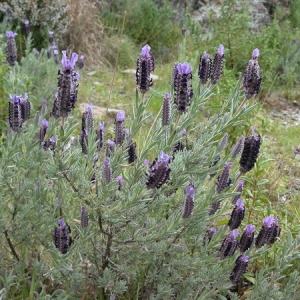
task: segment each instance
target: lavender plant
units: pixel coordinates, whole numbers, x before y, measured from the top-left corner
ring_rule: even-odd
[[[22,115],[21,101],[8,100],[9,118],[13,121],[8,125],[17,129],[9,132],[2,152],[0,185],[2,197],[0,223],[3,241],[0,246],[3,263],[0,268],[2,278],[7,277],[7,269],[11,271],[13,283],[22,280],[22,290],[17,284],[9,289],[8,280],[1,283],[10,298],[22,294],[24,298],[34,295],[41,298],[51,297],[108,299],[112,298],[129,299],[171,298],[178,299],[189,298],[210,299],[231,295],[238,284],[243,284],[245,271],[279,239],[281,221],[271,216],[263,221],[263,226],[255,238],[256,247],[251,247],[255,233],[253,225],[244,224],[245,207],[241,199],[232,204],[232,197],[243,192],[237,180],[240,167],[238,162],[228,162],[229,156],[225,151],[228,146],[223,140],[228,128],[241,124],[245,115],[254,109],[255,105],[239,110],[243,96],[239,87],[227,98],[218,114],[208,119],[199,119],[200,111],[213,94],[213,86],[192,92],[192,68],[188,63],[177,64],[174,79],[174,107],[169,106],[163,118],[168,121],[162,123],[160,111],[150,124],[146,122],[150,115],[147,109],[151,98],[152,89],[149,74],[153,69],[153,59],[147,46],[138,57],[138,87],[132,107],[131,118],[125,118],[125,111],[119,111],[113,124],[95,123],[90,106],[83,114],[81,125],[72,113],[77,77],[74,73],[76,54],[69,59],[64,51],[62,61],[63,71],[59,75],[58,94],[54,100],[53,117],[37,116],[38,122],[28,119],[28,114]],[[115,141],[107,140],[105,136],[107,126],[115,129]],[[81,129],[80,143],[73,143],[72,138],[77,138]],[[246,227],[239,240],[239,227]],[[67,117],[62,124],[59,120],[60,116]],[[246,155],[243,150],[242,157],[243,167]],[[217,208],[211,213],[212,206],[217,203]],[[185,147],[177,147],[181,142]],[[172,118],[168,118],[171,109]]]

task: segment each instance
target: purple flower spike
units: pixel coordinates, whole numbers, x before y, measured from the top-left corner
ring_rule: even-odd
[[[168,180],[171,169],[170,169],[168,164],[170,160],[170,156],[161,151],[160,155],[160,159],[155,159],[149,167],[148,179],[146,183],[147,187],[151,189],[158,188],[159,188]]]
[[[58,222],[58,226],[54,231],[54,243],[57,249],[63,254],[67,253],[72,243],[72,239],[70,236],[71,230],[67,223],[63,220],[65,219],[59,219]]]
[[[144,165],[148,166],[149,164],[149,160],[145,159],[144,161]]]
[[[174,64],[174,68],[172,74],[172,78],[173,82],[172,82],[174,89],[174,103],[176,104],[177,110],[181,113],[185,113],[189,106],[190,106],[190,102],[193,96],[192,81],[192,69],[189,64],[186,62],[184,63],[176,63]]]
[[[151,48],[147,43],[142,49],[140,53],[140,56],[145,59],[147,59],[151,58],[151,53],[150,55]]]
[[[232,162],[226,162],[222,171],[222,172],[218,178],[217,188],[216,190],[218,194],[224,191],[230,184],[231,183],[230,174],[229,172],[232,165]]]
[[[231,217],[228,223],[228,225],[231,230],[235,229],[239,227],[244,217],[245,213],[245,207],[243,201],[240,199],[238,199],[236,203],[236,205],[232,212]]]
[[[189,62],[185,62],[183,63],[178,63],[177,68],[177,69],[179,73],[179,74],[183,75],[184,74],[190,74],[192,71],[192,67],[187,63]]]
[[[65,50],[63,51],[62,52],[62,58],[61,62],[63,69],[67,71],[67,70],[72,71],[75,66],[76,62],[78,59],[78,55],[76,53],[72,53],[70,60],[67,56],[67,51]]]
[[[257,48],[253,50],[252,55],[252,59],[257,59],[260,54],[259,48],[258,50]]]
[[[14,66],[17,60],[17,49],[15,39],[15,37],[17,34],[11,31],[7,31],[6,34],[7,39],[6,44],[6,58],[8,63],[12,66]]]
[[[104,160],[103,165],[103,171],[102,169],[103,178],[105,182],[105,183],[109,183],[111,182],[112,172],[110,165],[110,158],[106,157]]]
[[[251,170],[254,166],[256,162],[259,153],[261,141],[261,137],[260,135],[255,133],[253,129],[251,135],[246,137],[244,141],[243,151],[242,152],[240,160],[240,172],[244,174],[245,173]]]
[[[166,93],[163,100],[162,111],[162,126],[168,126],[170,124],[171,120],[171,94],[167,93]]]
[[[237,247],[238,243],[236,239],[236,238],[238,235],[238,230],[235,229],[224,239],[220,249],[220,257],[222,258],[233,255]]]
[[[247,255],[243,254],[236,259],[234,268],[230,275],[230,279],[232,283],[236,284],[240,281],[242,276],[245,272],[248,265],[249,258]]]
[[[280,228],[278,224],[278,219],[272,216],[267,216],[263,221],[263,226],[262,226],[258,235],[255,242],[256,247],[259,248],[266,244],[272,244],[276,241],[280,234]]]
[[[151,72],[153,72],[155,67],[155,64],[154,59],[150,52],[151,48],[149,45],[145,45],[142,49],[140,53],[140,57],[137,60],[136,78],[136,82],[142,94],[145,94],[150,88],[153,84],[151,77]]]
[[[239,243],[240,251],[243,252],[247,251],[251,246],[253,242],[254,238],[255,226],[250,224],[245,227],[245,228]]]
[[[115,141],[116,145],[122,145],[124,141],[125,137],[125,130],[124,126],[125,116],[125,111],[123,110],[119,110],[116,116],[115,125]]]
[[[249,61],[245,71],[243,75],[243,88],[246,99],[249,99],[259,93],[262,78],[260,76],[260,67],[258,63],[259,50],[255,49],[252,54],[252,58]]]
[[[185,191],[186,193],[186,197],[183,210],[182,218],[188,218],[192,215],[194,207],[194,200],[195,190],[192,183],[191,183],[186,187]]]
[[[84,206],[82,206],[81,209],[80,220],[81,220],[80,224],[81,222],[81,227],[85,228],[88,227],[88,212],[86,207]]]
[[[119,122],[124,122],[125,120],[125,112],[124,110],[120,110],[120,112],[119,110],[116,116],[116,121]]]

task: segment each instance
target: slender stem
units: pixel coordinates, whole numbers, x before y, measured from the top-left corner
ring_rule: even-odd
[[[13,245],[9,236],[8,235],[8,231],[6,230],[5,229],[4,234],[10,249],[13,255],[17,260],[18,261],[20,261],[19,256],[16,251]]]
[[[112,93],[116,76],[117,69],[118,65],[120,51],[122,40],[122,35],[124,31],[126,16],[126,11],[125,11],[122,24],[121,30],[119,44],[120,42],[116,56],[115,67],[114,65],[113,75],[110,87],[108,101],[106,110],[108,111],[110,103],[112,97]]]

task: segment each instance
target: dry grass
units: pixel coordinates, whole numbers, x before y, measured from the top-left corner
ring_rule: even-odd
[[[99,16],[101,7],[95,4],[95,1],[87,0],[66,0],[68,8],[67,15],[69,22],[68,30],[63,35],[60,42],[61,48],[70,50],[80,54],[85,55],[85,61],[87,66],[99,67],[99,66],[103,65],[104,39],[105,41],[104,27]]]

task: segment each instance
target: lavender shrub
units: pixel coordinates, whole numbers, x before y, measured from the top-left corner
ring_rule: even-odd
[[[238,149],[233,153],[243,150],[240,162],[227,162],[233,155],[228,148],[227,128],[239,125],[255,106],[248,107],[247,112],[239,110],[239,104],[243,99],[243,92],[236,88],[236,95],[227,98],[216,116],[206,119],[199,118],[202,108],[213,92],[213,86],[198,90],[194,95],[192,88],[192,68],[189,63],[175,64],[173,91],[164,91],[163,116],[160,111],[150,124],[146,121],[149,116],[148,107],[151,98],[152,86],[150,74],[154,69],[154,60],[150,51],[150,46],[146,45],[142,50],[138,59],[137,82],[138,86],[132,112],[119,111],[114,122],[106,123],[93,117],[91,106],[84,111],[81,124],[72,113],[76,101],[78,76],[75,70],[77,55],[73,53],[69,59],[63,51],[62,70],[59,74],[59,82],[51,117],[37,116],[38,123],[29,118],[28,108],[16,95],[7,100],[8,104],[9,131],[2,150],[0,186],[2,195],[0,225],[2,234],[0,275],[7,280],[0,283],[1,287],[6,289],[8,298],[13,299],[26,292],[44,300],[55,295],[62,298],[139,299],[161,298],[168,299],[211,299],[231,294],[236,285],[244,281],[243,274],[256,259],[280,238],[280,221],[274,217],[265,218],[261,230],[257,233],[254,226],[244,224],[245,207],[243,201],[232,196],[240,196],[247,182],[237,180],[239,169],[244,173],[250,170],[259,153],[258,139],[255,133],[249,138],[239,140]],[[216,85],[220,77],[224,49],[220,48],[213,63],[214,67],[210,80]],[[238,227],[245,228],[238,240]],[[106,140],[114,130],[114,140]],[[81,131],[80,143],[74,142]],[[9,282],[14,282],[14,287],[9,289]],[[237,254],[237,249],[248,254]],[[58,117],[66,118],[62,124]],[[170,105],[171,96],[175,105]],[[254,240],[256,247],[250,247]]]

